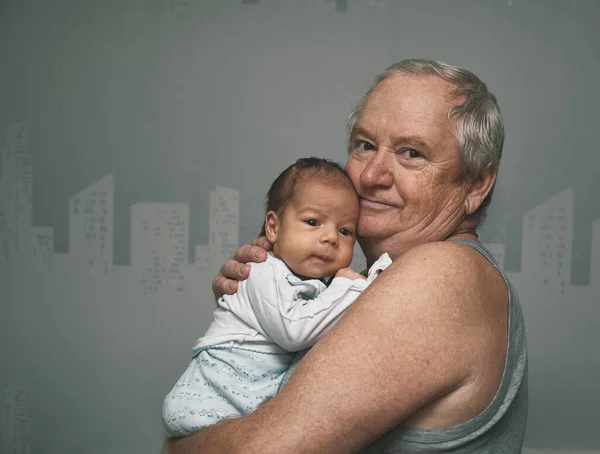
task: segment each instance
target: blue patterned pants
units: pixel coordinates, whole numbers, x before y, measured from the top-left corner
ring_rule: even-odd
[[[184,373],[164,400],[162,412],[163,423],[171,437],[180,437],[190,434],[227,418],[243,416],[247,415],[277,394],[279,387],[290,364],[294,357],[294,353],[284,354],[271,354],[244,348],[219,346],[205,349],[197,353]]]

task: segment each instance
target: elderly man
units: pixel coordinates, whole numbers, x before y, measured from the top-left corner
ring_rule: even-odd
[[[359,242],[370,265],[385,251],[393,258],[393,264],[363,293],[332,330],[307,353],[280,394],[247,417],[229,420],[193,435],[167,442],[168,453],[410,453],[414,452],[481,453],[520,453],[527,415],[527,371],[523,316],[516,292],[477,240],[476,230],[495,183],[504,137],[501,115],[495,99],[482,82],[470,72],[440,62],[409,60],[396,63],[380,75],[349,119],[349,156],[346,169],[360,197]],[[212,284],[217,293],[235,291],[235,280],[247,277],[247,262],[264,260],[268,246],[263,239],[240,249]]]

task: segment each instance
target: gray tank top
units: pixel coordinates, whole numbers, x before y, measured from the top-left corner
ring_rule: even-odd
[[[503,272],[496,265],[491,255],[479,242],[465,239],[456,239],[451,241],[462,243],[477,250],[501,273],[507,285],[509,298],[509,311],[507,355],[503,375],[498,389],[491,403],[478,415],[464,423],[441,429],[418,429],[399,426],[387,433],[361,452],[363,454],[403,454],[426,453],[481,454],[515,454],[521,452],[526,424],[528,405],[527,364],[527,353],[524,324],[522,309],[516,292]],[[280,389],[286,384],[297,365],[308,350],[297,354],[284,379]]]
[[[485,410],[467,422],[441,429],[421,429],[398,427],[387,433],[361,453],[365,454],[447,453],[466,454],[507,454],[520,453],[523,441],[526,424],[528,405],[527,364],[527,353],[524,324],[522,309],[516,292],[503,272],[498,268],[489,252],[476,241],[464,239],[456,239],[451,241],[459,242],[475,249],[494,265],[502,275],[508,288],[509,300],[508,338],[507,353],[503,375],[500,385],[492,401]]]

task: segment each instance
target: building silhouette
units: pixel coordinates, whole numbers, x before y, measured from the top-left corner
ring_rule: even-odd
[[[211,191],[210,196],[210,207],[209,230],[210,245],[227,250],[233,253],[237,247],[238,243],[239,207],[239,192],[233,189],[217,186],[215,191]]]
[[[24,388],[9,388],[4,391],[5,400],[3,424],[6,430],[2,430],[7,436],[6,440],[2,440],[2,445],[9,450],[11,454],[31,454],[31,422],[27,414],[26,403],[26,394]]]
[[[0,180],[0,260],[6,263],[10,262],[15,255],[24,253],[30,246],[30,231],[32,219],[32,160],[28,145],[28,130],[24,124],[12,124],[5,129],[5,142],[0,152],[1,169]]]
[[[235,252],[238,246],[239,230],[239,192],[235,189],[217,186],[215,191],[211,191],[209,202],[209,243],[206,245],[196,245],[195,250],[195,264],[198,269],[216,269]]]
[[[69,209],[69,251],[70,259],[80,265],[85,265],[95,270],[101,270],[106,273],[113,265],[114,194],[114,180],[112,175],[108,174],[101,179],[93,183],[71,198]]]
[[[522,258],[522,272],[531,276],[533,283],[545,285],[558,285],[563,293],[565,286],[571,283],[571,274],[574,192],[572,188],[567,188],[525,214],[523,223]]]
[[[54,253],[54,230],[52,227],[34,226],[31,229],[31,250],[33,257],[33,266],[40,267],[51,270],[52,268]]]
[[[187,263],[188,240],[189,234],[189,204],[151,203],[140,203],[131,206],[131,264],[134,274],[140,278],[143,288],[146,292],[155,291],[165,286],[170,286],[179,291],[183,290],[185,283],[184,274],[184,268]]]

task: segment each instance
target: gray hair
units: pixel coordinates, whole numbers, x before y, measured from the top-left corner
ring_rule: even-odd
[[[351,149],[351,137],[358,119],[364,107],[367,98],[381,82],[391,77],[404,75],[417,77],[422,76],[436,76],[454,85],[453,97],[465,96],[466,100],[463,104],[453,107],[448,113],[448,118],[453,117],[457,119],[456,134],[460,152],[460,179],[475,180],[487,169],[498,169],[502,153],[504,140],[504,129],[502,115],[495,97],[481,80],[471,72],[439,61],[416,59],[398,61],[378,75],[367,92],[351,112],[347,121],[348,135],[348,148]],[[491,200],[493,188],[476,212],[482,217]]]

